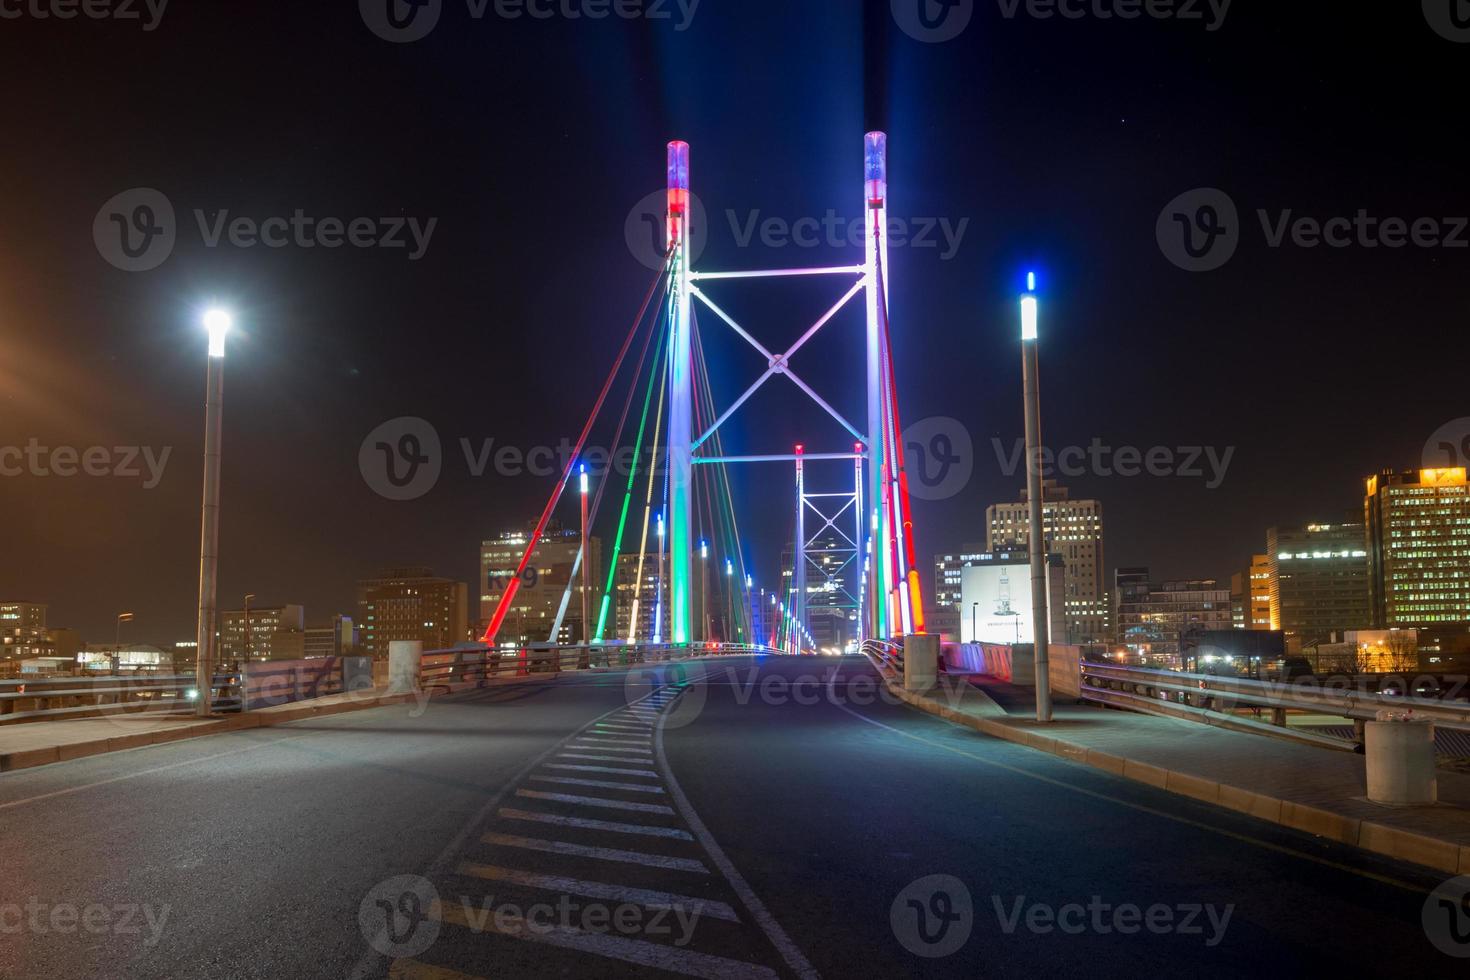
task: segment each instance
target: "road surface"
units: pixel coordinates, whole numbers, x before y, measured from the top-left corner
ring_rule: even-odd
[[[962,729],[892,702],[864,660],[727,657],[660,671],[586,673],[102,756],[0,776],[0,977],[461,977],[1128,976],[1184,972],[1204,978],[1266,974],[1411,975],[1460,966],[1430,943],[1420,914],[1439,877]]]

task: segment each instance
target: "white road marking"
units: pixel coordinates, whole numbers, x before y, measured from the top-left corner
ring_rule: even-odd
[[[655,743],[659,768],[663,774],[671,798],[688,827],[789,967],[804,980],[818,980],[819,974],[761,901],[706,828],[684,794],[668,762],[663,741],[665,723],[661,719]]]
[[[610,733],[597,733],[596,737],[589,736],[578,739],[577,741],[605,744],[618,744],[629,746],[647,745],[651,740],[649,736],[617,735]]]
[[[715,918],[735,922],[740,921],[733,909],[727,903],[657,891],[534,873],[499,867],[463,862],[457,870],[461,874],[494,881],[503,881],[557,892],[638,905],[650,908],[679,908],[698,916]]]
[[[575,844],[568,842],[529,838],[492,832],[484,835],[481,839],[486,844],[609,861],[703,874],[710,873],[702,862],[692,859],[640,852]]]
[[[607,752],[630,755],[652,756],[652,749],[601,743],[580,739],[567,743],[567,748],[577,748],[588,751]]]
[[[664,805],[632,802],[610,799],[523,789],[518,789],[515,795],[522,797],[613,809],[669,815],[674,815],[673,809]]]
[[[568,777],[532,775],[530,779],[543,782],[608,789],[623,790],[634,792],[656,794],[664,794],[664,789],[660,786],[649,786],[604,780],[597,780]]]
[[[513,819],[579,828],[692,841],[693,837],[681,829],[565,816],[556,814],[502,807],[498,812],[498,816],[505,819]]]
[[[658,774],[652,770],[634,769],[592,765],[548,763],[542,768],[630,775],[658,779]]]
[[[768,968],[732,959],[700,953],[672,946],[599,933],[584,932],[568,926],[531,923],[505,916],[489,916],[482,927],[508,937],[570,949],[655,969],[712,980],[775,980],[778,975]],[[466,927],[472,926],[461,905],[436,902],[429,913],[442,921]]]
[[[570,752],[558,753],[557,758],[626,763],[651,763],[651,759],[641,758],[631,758],[624,756],[615,756]]]

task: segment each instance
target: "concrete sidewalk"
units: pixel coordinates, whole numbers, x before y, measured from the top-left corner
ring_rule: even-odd
[[[1036,748],[1163,789],[1367,850],[1455,874],[1470,874],[1470,775],[1441,771],[1438,776],[1439,805],[1431,807],[1390,808],[1366,801],[1365,761],[1362,756],[1184,721],[1093,706],[1057,703],[1052,724],[1042,725],[1023,713],[1025,699],[1035,694],[986,678],[971,677],[968,684],[953,678],[924,697],[910,693],[889,677],[889,688],[911,705],[992,736]]]
[[[387,695],[381,689],[340,694],[207,719],[161,713],[127,712],[110,716],[64,721],[42,721],[0,727],[0,773],[115,751],[257,727],[266,727],[306,718],[405,702],[417,695]]]

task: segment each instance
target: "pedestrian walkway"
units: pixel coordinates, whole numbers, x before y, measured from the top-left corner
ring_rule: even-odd
[[[255,727],[268,726],[310,717],[403,701],[405,696],[386,696],[380,691],[357,691],[205,719],[188,715],[151,711],[125,711],[98,717],[70,720],[43,720],[0,727],[0,773],[122,750]]]
[[[953,676],[922,699],[895,686],[896,693],[915,706],[993,736],[1017,742],[1170,791],[1386,855],[1454,873],[1470,874],[1470,774],[1441,771],[1438,776],[1439,805],[1429,807],[1386,807],[1367,801],[1364,756],[1174,719],[1076,703],[1057,703],[1050,725],[1034,721],[1034,692],[982,675]]]

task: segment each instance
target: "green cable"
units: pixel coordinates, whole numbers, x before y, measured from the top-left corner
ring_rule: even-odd
[[[645,396],[636,442],[635,453],[631,466],[615,538],[609,571],[600,609],[594,643],[603,643],[607,618],[626,521],[634,488],[644,438],[649,407],[659,373],[656,367],[661,358],[667,331],[661,332],[654,359],[650,363],[650,376]]]

